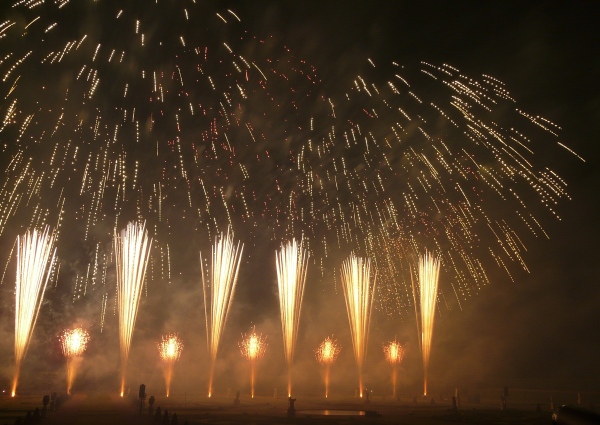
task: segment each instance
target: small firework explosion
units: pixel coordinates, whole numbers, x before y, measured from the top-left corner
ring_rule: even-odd
[[[169,397],[174,364],[179,360],[184,345],[177,334],[169,334],[164,336],[163,335],[161,342],[157,343],[157,345],[160,357],[163,364],[163,369],[166,387],[166,396]]]
[[[67,393],[70,394],[76,373],[81,362],[81,357],[87,348],[87,345],[89,341],[89,334],[84,328],[76,327],[78,328],[64,330],[60,337],[59,337],[63,354],[66,358],[67,364]]]
[[[386,360],[392,367],[392,376],[393,396],[395,399],[396,395],[397,371],[397,366],[400,365],[404,357],[405,349],[401,344],[394,340],[383,346],[383,349]]]
[[[246,359],[250,361],[251,369],[251,395],[254,399],[255,367],[255,362],[263,356],[266,350],[267,345],[266,342],[266,336],[264,337],[256,333],[254,329],[251,334],[243,336],[242,342],[239,344],[241,353]]]
[[[329,337],[327,337],[319,346],[315,351],[316,358],[319,363],[325,367],[325,397],[328,398],[329,387],[329,383],[330,367],[336,360],[341,348],[337,342]]]

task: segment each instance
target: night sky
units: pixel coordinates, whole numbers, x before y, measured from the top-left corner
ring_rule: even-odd
[[[393,60],[419,69],[421,61],[439,66],[446,63],[478,81],[485,74],[505,83],[519,110],[546,118],[561,127],[557,138],[538,138],[532,158],[536,165],[552,167],[564,180],[571,200],[561,199],[556,209],[561,220],[540,213],[548,237],[525,238],[523,255],[529,272],[512,264],[510,277],[487,258],[487,284],[469,282],[457,298],[448,282],[456,277],[444,269],[439,280],[443,292],[436,321],[429,379],[434,393],[456,387],[512,387],[597,391],[600,303],[598,258],[600,169],[597,158],[600,115],[600,65],[596,2],[367,1],[249,2],[234,1],[206,2],[210,17],[183,28],[214,49],[226,40],[262,66],[280,57],[282,78],[270,78],[267,91],[261,93],[252,68],[238,114],[240,125],[226,124],[219,112],[221,98],[199,83],[189,96],[206,108],[203,118],[185,118],[181,91],[165,81],[165,92],[178,94],[157,110],[158,95],[147,103],[143,84],[132,84],[127,98],[121,101],[122,81],[133,81],[143,62],[168,73],[176,63],[187,83],[194,67],[181,52],[178,36],[182,23],[171,16],[142,12],[141,2],[130,2],[129,9],[137,11],[149,40],[164,39],[164,45],[150,52],[131,50],[134,61],[122,66],[99,66],[99,93],[79,109],[77,99],[86,93],[76,76],[94,50],[88,46],[58,65],[35,66],[51,45],[63,49],[66,40],[77,39],[83,21],[92,33],[103,34],[103,45],[129,47],[126,27],[113,19],[118,2],[100,0],[97,5],[70,2],[62,11],[49,3],[30,13],[0,6],[1,19],[17,22],[0,41],[0,56],[32,49],[37,61],[27,62],[1,84],[0,116],[5,117],[12,101],[9,92],[17,74],[22,76],[17,89],[19,104],[33,111],[33,99],[49,110],[70,91],[64,105],[85,122],[94,122],[93,114],[103,115],[111,125],[119,121],[120,108],[155,118],[149,145],[127,145],[126,161],[139,160],[144,202],[153,202],[150,183],[163,165],[153,155],[156,139],[169,140],[165,163],[172,165],[179,160],[173,131],[165,116],[181,115],[181,128],[198,132],[179,136],[203,141],[227,131],[233,145],[249,133],[243,122],[262,123],[265,141],[256,143],[271,150],[269,158],[253,162],[243,158],[252,177],[248,185],[264,203],[262,221],[247,218],[238,202],[231,201],[236,231],[246,245],[241,274],[217,363],[217,389],[246,386],[246,370],[236,344],[253,325],[269,338],[266,357],[258,373],[258,392],[270,393],[277,386],[283,394],[285,375],[273,253],[284,238],[306,233],[313,237],[316,258],[323,251],[316,236],[326,234],[330,244],[337,236],[321,220],[290,220],[281,207],[303,174],[286,171],[297,156],[295,149],[313,134],[307,128],[308,117],[323,115],[323,135],[331,125],[364,124],[378,136],[388,116],[369,121],[362,116],[363,102],[339,108],[341,124],[326,112],[327,96],[342,98],[360,74],[384,86]],[[108,212],[116,195],[107,188],[103,216],[91,230],[92,237],[84,242],[86,209],[77,205],[85,155],[96,152],[93,144],[84,146],[85,130],[78,132],[76,122],[65,122],[57,129],[59,136],[83,147],[73,169],[56,177],[65,192],[65,214],[58,249],[62,269],[45,297],[24,368],[24,387],[39,385],[45,371],[63,367],[56,337],[63,328],[78,324],[88,327],[92,338],[79,383],[81,389],[117,389],[118,348],[117,319],[114,313],[114,263],[107,261],[105,282],[86,287],[83,276],[96,253],[110,254],[114,211]],[[215,234],[227,224],[227,214],[218,204],[220,195],[210,194],[213,217],[194,218],[185,194],[186,179],[177,177],[176,165],[165,172],[164,215],[171,220],[167,225],[141,213],[155,227],[157,243],[170,243],[171,277],[163,276],[165,252],[159,253],[146,288],[133,341],[131,374],[158,388],[161,381],[155,344],[164,332],[179,331],[185,346],[172,391],[203,392],[207,361],[198,252],[207,254]],[[338,266],[351,249],[368,254],[371,228],[356,230],[355,239],[330,252],[323,269],[311,262],[299,334],[296,363],[299,391],[320,392],[320,377],[313,351],[321,340],[333,334],[343,346],[340,358],[332,373],[332,391],[356,384],[352,353]],[[367,383],[382,393],[389,378],[380,345],[396,337],[408,347],[400,378],[408,391],[419,391],[422,373],[411,295],[405,293],[410,248],[401,248],[399,298],[393,299],[389,284],[395,277],[382,273],[382,287],[373,317],[366,370]],[[2,171],[6,170],[21,146],[26,146],[36,168],[43,171],[53,149],[21,141],[16,125],[7,125],[0,133]],[[242,175],[234,160],[229,162],[208,148],[197,155],[212,159],[205,180],[226,189],[225,199],[237,198]],[[0,287],[0,330],[4,341],[13,341],[14,256]],[[22,203],[0,235],[0,264],[4,267],[17,234],[25,231],[34,212]],[[348,163],[362,174],[348,183],[349,192],[340,191],[341,203],[360,202],[353,191],[362,179],[375,180],[375,166],[362,166],[373,158],[356,149],[347,155]],[[59,22],[38,49],[31,37],[16,38],[25,23],[41,13],[43,23]],[[50,211],[48,217],[31,219],[38,224],[55,224],[57,191],[49,188],[31,198]],[[28,131],[46,141],[56,122],[55,113],[38,112]],[[133,197],[119,205],[119,227],[140,216],[140,203]],[[0,345],[3,386],[11,379],[12,342]],[[231,9],[242,19],[234,31],[225,30],[213,13]],[[205,67],[218,84],[229,84],[233,77],[218,72],[231,66],[213,61]],[[436,92],[442,85],[416,85],[413,92],[428,99],[444,99]],[[410,229],[423,236],[423,246],[431,246],[433,220]],[[511,203],[483,204],[492,217],[501,217],[513,207]],[[329,186],[326,197],[314,197],[325,214],[338,193]],[[492,243],[484,238],[467,252],[474,259]],[[535,139],[539,129],[520,120],[518,130]],[[364,195],[373,212],[379,204],[379,193]],[[163,7],[181,10],[189,2],[161,1]],[[556,139],[584,158],[585,162],[555,146]],[[510,128],[512,116],[502,109],[496,117]],[[135,132],[124,126],[118,137],[135,139]],[[105,323],[99,320],[104,296],[108,297]],[[318,159],[310,164],[331,171],[331,163]],[[12,56],[0,65],[2,76],[16,59]],[[310,198],[296,193],[297,211]],[[264,185],[256,176],[276,176]],[[2,191],[3,217],[8,200]],[[200,196],[200,189],[192,187],[193,196]],[[449,203],[460,202],[452,192]],[[367,58],[379,66],[370,69]]]

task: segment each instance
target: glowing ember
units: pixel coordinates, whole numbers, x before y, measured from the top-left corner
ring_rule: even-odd
[[[319,363],[325,367],[325,397],[328,398],[329,389],[329,385],[330,367],[336,360],[339,353],[341,349],[337,341],[330,339],[328,336],[319,346],[315,351],[316,358]]]
[[[424,395],[427,395],[428,367],[429,363],[436,305],[440,263],[433,255],[427,252],[420,257],[419,266],[419,289],[420,321],[417,313],[417,324],[420,325],[420,345],[423,359],[424,377]],[[415,299],[415,310],[417,306],[416,297],[416,290],[413,283],[413,291]]]
[[[344,289],[347,311],[350,324],[354,353],[359,375],[359,387],[360,397],[363,397],[363,386],[362,373],[365,360],[372,306],[375,291],[376,279],[371,282],[370,261],[357,257],[353,254],[343,263],[342,270],[342,281]]]
[[[253,330],[251,334],[243,336],[243,341],[239,344],[242,355],[250,361],[251,369],[251,395],[254,399],[255,391],[254,393],[255,375],[255,362],[263,356],[266,350],[267,345],[266,342],[266,336],[264,337],[258,334]]]
[[[24,236],[17,238],[17,265],[15,299],[15,367],[11,395],[15,397],[22,362],[26,354],[36,321],[47,283],[51,274],[49,269],[53,262],[56,249],[53,249],[55,238],[47,226],[43,232],[35,229],[27,231]]]
[[[397,366],[401,364],[404,356],[405,350],[403,346],[395,340],[383,346],[384,355],[387,361],[392,367],[392,375],[393,397],[396,397],[397,369]]]
[[[82,328],[71,329],[65,330],[61,336],[59,337],[63,354],[66,358],[67,366],[67,393],[71,395],[72,386],[78,369],[81,362],[81,357],[86,350],[89,339],[89,333]]]
[[[288,396],[291,396],[292,386],[292,369],[294,352],[300,316],[307,271],[307,264],[309,256],[308,251],[302,248],[302,240],[299,244],[294,239],[286,245],[282,245],[280,251],[276,253],[276,261],[281,319],[285,356],[288,370]]]
[[[166,389],[166,396],[169,397],[174,365],[180,358],[183,347],[183,343],[177,334],[170,334],[162,337],[162,340],[157,345],[160,357],[163,363],[163,371],[165,379]]]
[[[114,242],[117,274],[119,325],[121,356],[121,398],[124,394],[126,369],[141,293],[152,242],[149,238],[144,224],[138,224],[131,222],[121,232],[120,236],[115,233]]]
[[[200,258],[202,271],[207,337],[207,342],[210,358],[210,370],[208,390],[208,397],[212,395],[213,378],[220,337],[225,325],[230,306],[234,295],[243,248],[238,241],[237,247],[234,243],[233,236],[229,230],[225,236],[221,233],[220,238],[216,238],[212,250],[212,262],[210,278],[206,272],[201,254]]]

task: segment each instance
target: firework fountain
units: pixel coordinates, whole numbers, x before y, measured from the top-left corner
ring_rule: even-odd
[[[324,367],[325,371],[325,375],[324,379],[325,383],[325,397],[328,398],[329,390],[330,366],[336,361],[337,357],[341,350],[341,348],[337,342],[328,337],[319,345],[319,346],[315,351],[315,355],[318,362]]]
[[[397,368],[401,363],[403,359],[405,350],[403,346],[398,342],[394,340],[383,346],[383,349],[386,360],[392,367],[392,376],[393,398],[397,397],[396,396],[397,372]]]
[[[264,337],[256,333],[254,328],[253,331],[248,335],[243,335],[243,339],[239,345],[242,355],[250,362],[251,372],[251,397],[254,398],[255,392],[255,362],[262,357],[266,350],[266,336]]]
[[[163,372],[165,380],[166,392],[166,396],[169,397],[174,365],[180,358],[183,347],[183,343],[177,334],[170,334],[163,336],[161,342],[157,343],[160,358],[163,364]]]
[[[26,354],[37,318],[45,290],[51,274],[51,266],[54,261],[56,250],[54,246],[55,239],[48,226],[42,232],[35,229],[27,231],[24,235],[17,238],[17,263],[15,301],[15,364],[11,395],[15,397],[22,362]]]
[[[207,342],[210,359],[210,367],[208,389],[208,397],[212,396],[214,372],[220,338],[224,328],[235,290],[243,247],[239,242],[235,246],[232,234],[229,229],[226,235],[220,234],[220,237],[216,238],[212,250],[212,261],[210,277],[205,270],[205,266],[201,254],[200,259],[202,270],[204,302],[206,322]]]
[[[82,359],[82,356],[86,349],[89,341],[89,334],[84,328],[77,327],[77,328],[65,330],[60,337],[60,340],[62,352],[66,359],[67,367],[67,393],[71,395],[72,386],[78,369]]]
[[[358,371],[360,397],[363,397],[363,368],[365,360],[371,314],[376,284],[376,279],[374,276],[371,283],[371,265],[370,260],[361,258],[351,254],[349,258],[343,263],[341,275],[350,327],[355,358]]]
[[[292,370],[294,353],[304,291],[307,272],[307,264],[309,256],[308,251],[302,248],[302,241],[299,243],[294,239],[285,245],[282,244],[281,248],[276,254],[276,263],[282,328],[285,356],[288,374],[288,396],[291,397],[292,385]]]
[[[430,357],[432,339],[436,305],[440,264],[439,260],[433,254],[426,252],[419,258],[419,295],[420,317],[417,311],[417,291],[413,282],[413,294],[415,301],[415,311],[417,318],[417,327],[422,355],[423,362],[424,382],[424,395],[427,395],[428,369]]]
[[[145,225],[131,222],[124,228],[118,236],[115,230],[114,241],[117,275],[117,295],[119,318],[119,328],[121,359],[121,398],[124,394],[126,370],[134,327],[136,319],[152,241],[148,236]]]

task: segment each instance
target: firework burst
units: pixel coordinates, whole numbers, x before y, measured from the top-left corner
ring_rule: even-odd
[[[371,277],[371,264],[370,260],[361,258],[353,254],[343,263],[341,275],[350,327],[355,358],[358,371],[360,397],[363,397],[363,376],[362,376],[366,353],[372,308],[376,284],[376,280],[375,276]]]
[[[438,289],[438,283],[440,267],[440,261],[432,253],[426,252],[419,260],[419,291],[419,295],[420,317],[417,313],[417,325],[423,362],[424,380],[424,395],[427,395],[428,370],[430,357],[434,323]],[[415,299],[415,310],[417,307],[416,297],[417,299],[416,289],[413,284],[413,291]]]
[[[324,379],[325,383],[325,396],[327,399],[329,392],[330,367],[336,360],[341,350],[340,345],[334,340],[329,337],[327,337],[318,347],[315,351],[315,355],[318,362],[324,367],[325,371],[325,375]]]
[[[267,347],[266,336],[263,336],[256,333],[254,328],[253,331],[248,335],[243,335],[242,340],[239,345],[242,355],[250,362],[251,372],[251,397],[254,398],[255,392],[255,365],[256,361],[264,356]]]
[[[27,231],[24,235],[17,238],[17,266],[15,300],[15,344],[14,348],[15,358],[15,365],[11,395],[15,396],[22,363],[28,348],[48,281],[51,275],[51,267],[54,262],[56,249],[54,247],[55,237],[50,231],[48,226],[42,232],[35,229]]]
[[[230,228],[225,236],[222,232],[219,238],[216,238],[212,249],[212,262],[210,275],[205,271],[205,267],[201,254],[200,259],[202,268],[203,288],[206,323],[207,343],[210,359],[210,367],[208,389],[208,396],[212,397],[214,371],[220,338],[224,328],[235,290],[242,256],[243,246],[239,242],[235,244]]]
[[[171,384],[173,373],[174,364],[179,361],[183,347],[183,343],[177,334],[170,334],[163,336],[161,342],[157,343],[160,358],[162,362],[166,388],[166,396],[169,397]]]
[[[78,369],[90,338],[89,334],[84,328],[77,327],[77,328],[65,330],[59,338],[60,340],[62,352],[66,359],[67,367],[67,393],[71,394],[73,383]]]
[[[282,248],[276,254],[276,263],[279,295],[280,309],[285,356],[288,373],[288,396],[291,396],[292,388],[292,370],[295,346],[296,342],[307,271],[307,266],[309,255],[307,250],[302,248],[302,242],[298,243],[295,239],[280,247]]]
[[[396,398],[397,371],[397,367],[401,364],[404,356],[405,350],[404,346],[395,340],[383,346],[383,350],[386,360],[392,367],[392,377],[393,397]]]
[[[130,222],[124,230],[118,236],[115,231],[114,241],[117,275],[117,295],[119,318],[119,329],[121,356],[121,398],[124,394],[126,369],[136,319],[152,241],[148,236],[145,225]]]

